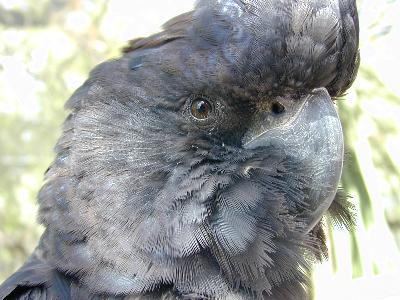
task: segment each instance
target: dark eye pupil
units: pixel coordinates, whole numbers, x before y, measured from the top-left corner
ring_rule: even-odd
[[[206,105],[205,101],[200,101],[196,103],[196,106],[197,112],[202,114],[206,113],[207,109],[207,103]]]
[[[191,112],[194,117],[198,119],[207,119],[211,111],[211,105],[207,100],[203,99],[197,99],[193,101],[191,107]]]

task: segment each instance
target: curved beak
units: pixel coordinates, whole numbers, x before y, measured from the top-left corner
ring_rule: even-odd
[[[344,150],[343,135],[341,124],[337,112],[327,91],[323,87],[315,90],[305,98],[297,112],[285,123],[280,126],[268,129],[247,141],[243,146],[247,149],[252,149],[269,146],[284,152],[287,157],[290,157],[299,162],[306,167],[308,180],[307,187],[306,209],[302,211],[300,217],[302,221],[306,223],[306,233],[310,231],[320,220],[333,201],[337,190],[342,171]]]

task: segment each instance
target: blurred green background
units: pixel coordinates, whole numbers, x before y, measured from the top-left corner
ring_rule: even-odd
[[[36,195],[43,181],[43,174],[53,158],[52,149],[60,132],[60,127],[66,115],[63,105],[67,98],[85,79],[90,69],[102,61],[117,56],[127,40],[140,36],[145,36],[158,30],[160,25],[174,15],[191,9],[194,0],[140,0],[134,1],[112,0],[0,0],[0,282],[20,266],[35,246],[42,229],[36,222]],[[353,232],[332,228],[328,218],[325,223],[329,231],[330,260],[316,267],[314,273],[315,299],[400,299],[400,150],[400,57],[400,1],[391,0],[358,0],[360,18],[362,62],[358,78],[345,99],[337,102],[344,127],[348,157],[341,183],[351,195],[357,211],[357,229]]]

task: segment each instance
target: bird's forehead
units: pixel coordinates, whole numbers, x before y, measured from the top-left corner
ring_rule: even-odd
[[[200,6],[195,32],[201,47],[205,45],[211,45],[211,57],[217,51],[233,69],[234,78],[242,81],[251,82],[258,78],[270,88],[273,84],[286,85],[295,87],[306,86],[312,88],[328,84],[334,77],[333,67],[337,64],[338,54],[338,38],[340,34],[340,15],[338,1],[330,0],[303,0],[299,1],[283,0],[206,0],[198,2]],[[244,78],[238,78],[238,74],[242,74]],[[203,18],[199,16],[208,16]]]
[[[239,4],[238,1],[232,0],[217,0],[217,4],[220,5],[221,9],[221,12],[232,17],[241,17],[243,13],[243,10],[242,5]]]
[[[212,8],[217,18],[224,17],[235,22],[245,21],[243,25],[252,27],[253,30],[258,28],[262,30],[269,27],[281,27],[284,25],[292,27],[300,26],[308,19],[310,20],[316,17],[317,14],[322,15],[328,15],[335,18],[339,12],[339,1],[333,0],[302,0],[298,1],[288,0],[204,0],[198,2],[198,6]]]

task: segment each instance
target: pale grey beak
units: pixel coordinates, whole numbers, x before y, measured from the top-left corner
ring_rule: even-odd
[[[290,157],[297,161],[306,168],[309,182],[307,184],[309,189],[307,192],[308,196],[305,200],[306,209],[298,216],[305,224],[305,233],[309,232],[320,220],[331,204],[336,194],[342,170],[344,151],[343,134],[341,124],[336,110],[330,96],[325,88],[314,89],[312,93],[299,102],[298,108],[287,121],[280,125],[266,130],[247,140],[244,144],[245,149],[254,149],[260,147],[272,147],[284,152],[287,157]]]

